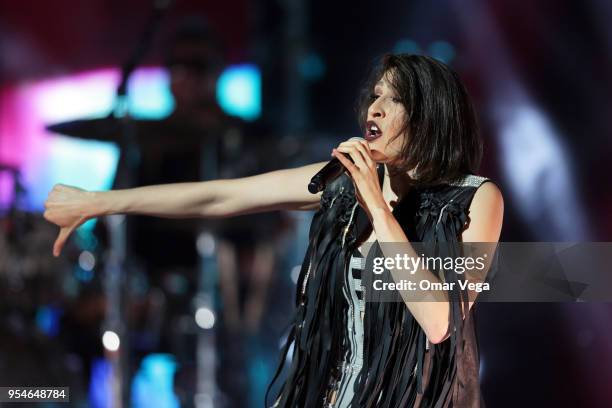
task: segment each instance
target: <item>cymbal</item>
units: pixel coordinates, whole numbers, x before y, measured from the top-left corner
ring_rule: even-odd
[[[171,118],[160,120],[144,120],[128,118],[117,118],[113,116],[108,116],[103,118],[81,119],[48,125],[46,129],[52,132],[78,138],[119,143],[123,141],[124,131],[129,132],[134,136],[137,143],[157,142],[161,139],[187,138],[200,139],[206,138],[209,131],[186,121]]]

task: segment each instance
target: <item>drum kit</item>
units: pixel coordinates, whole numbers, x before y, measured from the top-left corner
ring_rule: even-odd
[[[0,294],[4,294],[2,304],[16,311],[22,306],[33,307],[32,301],[41,297],[36,295],[39,285],[30,285],[31,278],[45,282],[52,280],[53,284],[41,285],[47,288],[58,287],[61,293],[63,279],[77,267],[76,257],[71,255],[77,251],[65,251],[66,255],[54,259],[51,249],[57,234],[57,227],[44,219],[40,213],[28,211],[25,201],[27,192],[21,180],[19,169],[9,165],[0,165],[2,179],[12,181],[13,193],[9,199],[8,206],[0,212]],[[143,39],[131,61],[127,62],[123,68],[114,111],[108,117],[83,119],[51,124],[46,127],[50,132],[81,139],[116,143],[120,149],[120,157],[113,188],[128,188],[137,185],[134,181],[139,165],[140,152],[150,146],[191,145],[200,145],[209,149],[216,144],[211,132],[194,123],[172,117],[161,120],[141,120],[130,117],[123,108],[127,99],[127,80],[147,46],[142,44],[149,39]],[[100,329],[113,332],[121,339],[121,349],[106,356],[112,367],[114,388],[109,398],[113,406],[129,406],[130,396],[129,374],[127,370],[129,358],[129,324],[126,315],[129,268],[129,238],[126,217],[110,216],[105,219],[108,240],[101,252],[104,268],[101,275],[106,307],[105,318]],[[214,365],[206,365],[198,379],[198,390],[215,390]],[[214,346],[212,330],[198,334],[207,354]],[[201,228],[197,223],[192,223],[192,229]]]
[[[191,146],[199,145],[201,149],[201,181],[218,177],[218,143],[223,134],[217,129],[180,119],[174,116],[160,120],[140,120],[126,115],[127,87],[128,78],[148,49],[153,36],[165,7],[155,9],[145,30],[130,59],[123,64],[121,81],[117,89],[116,107],[107,117],[82,119],[48,125],[46,129],[51,132],[71,137],[95,141],[112,142],[120,146],[121,155],[113,189],[134,187],[135,174],[139,167],[139,152],[151,146],[168,146],[179,142]],[[58,276],[58,269],[71,272],[71,262],[68,257],[52,258],[51,248],[58,229],[43,218],[41,214],[28,212],[22,202],[26,194],[17,168],[0,164],[0,173],[7,173],[12,177],[14,194],[7,210],[0,213],[0,283],[5,288],[15,285],[22,287],[16,294],[23,290],[27,277],[39,274]],[[111,216],[106,220],[109,240],[104,256],[104,287],[107,309],[103,328],[117,333],[121,340],[121,348],[118,353],[111,353],[108,357],[113,368],[115,386],[110,397],[113,406],[129,405],[129,388],[127,367],[128,331],[124,307],[126,300],[126,262],[129,240],[125,217]],[[213,396],[216,390],[214,329],[198,331],[196,358],[198,367],[197,389],[199,394]],[[200,253],[200,281],[198,287],[199,308],[214,309],[214,282],[210,280],[215,276],[216,261],[214,253]],[[283,141],[257,139],[252,144],[259,152],[267,146],[276,145],[277,149],[282,146]],[[292,149],[283,149],[294,157],[301,153],[297,139],[293,138]],[[197,230],[199,236],[213,236],[198,223],[191,223],[191,227]],[[251,154],[241,154],[241,159]]]
[[[171,118],[163,120],[137,120],[129,116],[127,110],[127,84],[131,74],[147,53],[160,22],[170,2],[156,2],[141,36],[129,58],[122,64],[121,79],[116,91],[115,105],[112,113],[105,118],[88,119],[52,124],[47,127],[49,131],[77,138],[118,143],[121,153],[114,189],[133,187],[134,172],[138,167],[138,152],[144,146],[165,141],[169,138],[183,142],[189,140],[202,140],[204,145],[210,146],[206,133],[188,123]],[[20,202],[26,193],[21,182],[18,169],[10,166],[1,166],[2,173],[7,172],[12,176],[14,194],[5,215],[0,213],[0,280],[6,282],[5,278],[22,277],[38,273],[52,274],[57,272],[57,265],[51,255],[51,247],[58,229],[44,220],[41,215],[28,212]],[[114,332],[121,340],[121,349],[106,355],[112,367],[114,385],[109,400],[110,404],[118,407],[130,405],[128,362],[129,340],[128,323],[126,319],[126,263],[128,238],[125,217],[109,216],[106,221],[110,241],[104,255],[104,295],[107,300],[106,314],[102,329]],[[207,366],[198,379],[198,391],[215,390],[214,365]],[[200,341],[208,347],[215,347],[210,334],[202,333],[203,337]],[[19,295],[25,288],[23,284],[15,293]],[[59,262],[69,263],[65,256],[60,258]],[[70,265],[64,265],[63,271],[71,271]],[[2,291],[9,286],[2,282]]]

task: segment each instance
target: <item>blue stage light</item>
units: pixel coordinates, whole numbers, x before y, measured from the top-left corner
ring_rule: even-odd
[[[129,112],[132,117],[139,119],[162,119],[169,116],[175,108],[175,103],[171,92],[169,75],[166,70],[159,68],[142,68],[135,71],[130,78],[128,85],[128,102]]]
[[[179,404],[178,399],[173,391],[173,380],[177,365],[173,356],[168,354],[151,354],[142,359],[140,368],[133,379],[132,388],[132,406],[136,408],[142,407],[151,408],[178,408]]]
[[[90,407],[95,408],[109,408],[112,404],[112,367],[110,362],[103,358],[99,358],[93,361],[91,371],[91,376],[89,386],[89,399]]]
[[[59,308],[53,306],[43,305],[38,308],[36,314],[35,318],[36,324],[40,330],[48,336],[53,337],[57,335],[59,331],[59,320],[61,316],[62,312]]]
[[[261,76],[258,68],[251,64],[238,65],[231,66],[224,70],[217,83],[217,100],[222,109],[229,115],[241,117],[242,119],[250,121],[258,118],[261,113]]]

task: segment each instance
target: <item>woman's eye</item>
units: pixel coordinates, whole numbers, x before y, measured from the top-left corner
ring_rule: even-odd
[[[370,100],[372,100],[372,101],[377,99],[380,96],[376,94],[371,94],[370,96]]]
[[[401,102],[400,98],[394,97],[391,98],[394,103],[399,103]]]

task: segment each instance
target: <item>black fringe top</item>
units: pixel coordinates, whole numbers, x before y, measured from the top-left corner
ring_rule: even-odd
[[[295,313],[286,342],[281,352],[280,363],[266,394],[266,407],[299,408],[321,408],[328,385],[342,356],[347,337],[346,309],[348,305],[342,294],[343,279],[352,253],[362,240],[371,233],[368,217],[356,201],[353,183],[346,174],[328,185],[322,196],[319,211],[314,215],[309,234],[310,241],[298,282]],[[367,302],[364,318],[364,366],[357,380],[352,407],[402,408],[411,407],[483,407],[479,384],[479,357],[474,325],[474,306],[465,320],[461,318],[460,301],[467,307],[467,295],[455,284],[449,293],[452,331],[450,338],[438,344],[432,344],[426,354],[426,335],[403,302]],[[411,242],[458,242],[469,221],[468,209],[477,187],[489,179],[473,175],[468,175],[458,183],[416,188],[397,204],[392,212]],[[279,379],[285,378],[272,402],[268,402],[268,395]],[[452,271],[444,271],[445,282],[457,282],[460,276]],[[381,185],[385,166],[378,166]]]

